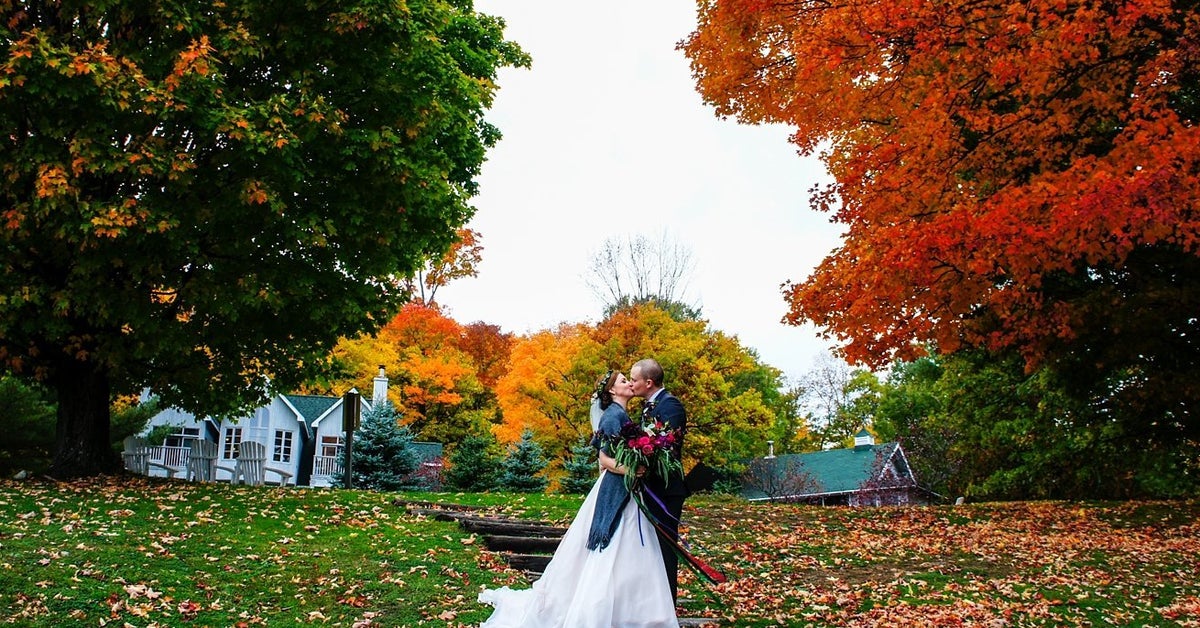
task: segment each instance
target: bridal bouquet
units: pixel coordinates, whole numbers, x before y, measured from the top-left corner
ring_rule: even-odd
[[[679,431],[659,422],[644,425],[631,422],[624,425],[616,437],[611,437],[612,455],[616,462],[630,471],[625,475],[625,484],[632,492],[639,479],[634,471],[640,466],[646,467],[647,471],[665,479],[673,472],[682,472],[682,463],[675,457],[674,452],[680,440]]]

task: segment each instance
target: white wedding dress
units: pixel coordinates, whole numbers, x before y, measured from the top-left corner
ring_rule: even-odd
[[[495,606],[494,613],[480,628],[675,628],[679,626],[656,535],[631,498],[624,508],[618,530],[608,546],[600,551],[588,551],[586,544],[600,483],[598,478],[542,575],[529,589],[514,590],[507,587],[481,591],[478,600]]]

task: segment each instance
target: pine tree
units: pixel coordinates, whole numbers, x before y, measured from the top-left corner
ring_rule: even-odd
[[[583,494],[588,492],[594,484],[598,475],[598,469],[595,450],[586,439],[571,448],[571,456],[564,460],[563,468],[567,475],[561,481],[561,492],[568,494]]]
[[[537,493],[545,491],[548,481],[543,473],[548,464],[542,447],[534,440],[532,430],[527,429],[522,434],[520,441],[510,448],[501,465],[501,472],[499,480],[499,488],[515,492]]]
[[[413,445],[413,436],[407,427],[400,425],[398,412],[390,403],[385,402],[364,413],[359,428],[355,431],[352,446],[352,483],[355,488],[382,491],[393,491],[414,488],[407,477],[418,468],[419,460]],[[335,474],[334,481],[338,484],[344,484],[344,472]],[[346,468],[344,450],[341,456],[342,468]]]
[[[497,472],[500,465],[500,457],[496,451],[496,441],[489,435],[470,435],[458,444],[449,457],[450,466],[443,473],[443,479],[447,488],[471,492],[486,492],[495,489]]]

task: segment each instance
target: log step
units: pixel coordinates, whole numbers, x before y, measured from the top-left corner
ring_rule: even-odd
[[[534,553],[541,553],[552,554],[559,546],[560,538],[535,537],[514,535],[483,535],[484,544],[489,550],[502,552],[506,551],[529,554]]]
[[[512,568],[525,571],[535,571],[540,574],[544,571],[546,566],[550,561],[552,556],[548,555],[534,554],[514,554],[506,554],[506,560]]]
[[[456,519],[461,527],[468,531],[480,534],[488,534],[508,536],[525,536],[549,538],[560,538],[566,532],[566,528],[544,524],[519,522],[512,520],[504,520],[492,518],[462,517]]]

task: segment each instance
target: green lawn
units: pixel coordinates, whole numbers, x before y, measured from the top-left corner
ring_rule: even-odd
[[[24,626],[473,626],[489,614],[475,599],[478,589],[524,580],[457,525],[408,514],[396,498],[471,505],[506,515],[568,522],[582,497],[491,494],[385,494],[327,489],[253,488],[163,480],[119,478],[72,483],[0,481],[0,623]],[[982,626],[1137,625],[1200,625],[1200,506],[1197,502],[1076,504],[1043,502],[912,508],[856,509],[750,504],[732,498],[694,496],[685,513],[688,535],[698,553],[726,571],[732,581],[714,589],[680,574],[687,614],[720,617],[730,626],[978,625]]]

